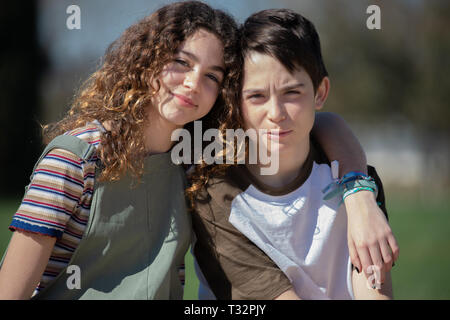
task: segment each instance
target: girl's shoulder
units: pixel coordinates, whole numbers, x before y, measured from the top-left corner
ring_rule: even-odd
[[[77,128],[76,128],[65,133],[63,134],[65,135],[69,135],[74,136],[96,147],[100,144],[101,139],[101,135],[104,130],[103,126],[97,121],[87,123],[85,126]]]

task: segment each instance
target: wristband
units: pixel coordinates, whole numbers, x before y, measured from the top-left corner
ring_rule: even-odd
[[[347,196],[351,195],[360,191],[367,190],[367,191],[371,191],[375,193],[375,190],[373,188],[367,187],[358,187],[349,190],[345,192],[344,193],[342,197],[343,202]]]
[[[354,193],[364,190],[375,192],[375,197],[379,191],[373,178],[363,173],[359,172],[350,172],[342,177],[341,179],[336,179],[321,191],[325,194],[323,199],[328,200],[338,196],[342,199],[341,204],[346,197]]]

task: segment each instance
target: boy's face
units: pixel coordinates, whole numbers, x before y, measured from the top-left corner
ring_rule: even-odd
[[[296,150],[307,142],[315,119],[315,110],[321,109],[327,97],[329,85],[329,78],[324,78],[315,95],[312,81],[307,72],[302,68],[291,73],[276,59],[268,55],[253,52],[245,59],[241,108],[246,130],[251,128],[256,129],[268,129],[267,137],[269,146],[269,151],[277,148],[281,156],[287,152]],[[274,141],[277,137],[279,142]]]

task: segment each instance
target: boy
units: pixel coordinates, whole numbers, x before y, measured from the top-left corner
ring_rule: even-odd
[[[329,80],[321,56],[319,39],[313,25],[300,15],[288,9],[262,11],[249,17],[242,28],[242,52],[244,60],[244,70],[240,105],[241,123],[231,125],[259,131],[268,130],[263,136],[269,142],[251,141],[271,153],[279,153],[279,171],[273,175],[262,175],[260,169],[269,166],[261,162],[229,167],[224,176],[213,176],[203,194],[204,198],[197,201],[193,221],[195,231],[198,239],[194,247],[203,289],[208,283],[215,297],[221,299],[351,299],[355,298],[384,299],[392,297],[389,273],[380,289],[378,283],[371,289],[364,274],[352,268],[347,245],[347,217],[341,197],[324,200],[322,190],[334,181],[331,168],[311,139],[310,134],[314,121],[315,111],[321,109],[327,98],[329,90]],[[378,192],[377,200],[385,213],[382,185],[374,169],[370,167],[369,174],[375,179],[378,189],[370,178],[356,174],[353,181],[367,181],[346,192]]]

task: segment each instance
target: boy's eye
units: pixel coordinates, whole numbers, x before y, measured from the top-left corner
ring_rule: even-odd
[[[220,80],[213,74],[207,74],[207,77],[215,82],[219,84],[220,82]]]
[[[250,95],[246,98],[250,99],[257,98],[261,98],[264,96],[261,94],[253,94],[251,95]]]
[[[300,92],[296,90],[290,90],[285,93],[291,95],[296,94],[300,94]]]

